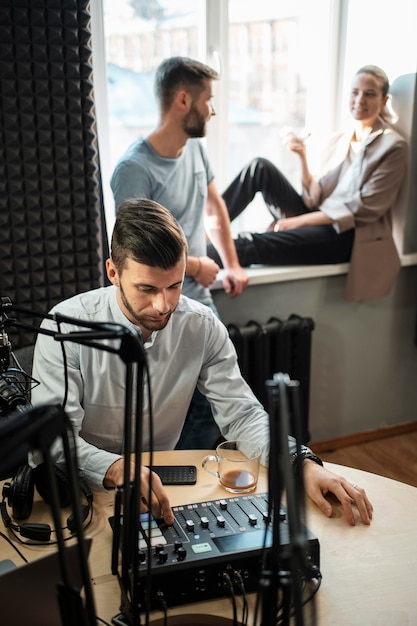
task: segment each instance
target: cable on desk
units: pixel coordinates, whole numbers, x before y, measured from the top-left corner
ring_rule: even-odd
[[[17,553],[25,563],[28,563],[29,562],[23,554],[17,547],[9,537],[2,532],[0,530],[0,536],[8,542],[11,546]]]
[[[101,623],[105,625],[106,626],[111,626],[111,624],[105,620],[101,618],[98,616],[96,616],[96,620]]]

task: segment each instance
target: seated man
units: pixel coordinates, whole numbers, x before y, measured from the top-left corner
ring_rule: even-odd
[[[195,386],[207,397],[222,435],[227,439],[256,439],[263,448],[262,463],[268,464],[269,434],[269,417],[241,376],[234,348],[225,327],[208,307],[181,295],[187,256],[187,242],[179,225],[167,210],[152,200],[134,199],[122,202],[118,211],[111,244],[111,256],[106,263],[108,277],[112,285],[77,295],[54,307],[53,311],[88,322],[111,322],[125,325],[141,333],[152,390],[153,440],[149,439],[149,400],[145,397],[143,415],[143,449],[169,450],[174,448],[180,435]],[[117,354],[67,342],[64,348],[67,356],[68,388],[65,409],[72,423],[77,441],[79,468],[83,479],[97,489],[110,489],[124,483],[123,439],[125,392],[125,365]],[[363,490],[325,469],[308,448],[303,446],[298,456],[294,439],[289,439],[289,452],[296,468],[303,466],[306,491],[326,515],[332,516],[332,508],[325,495],[331,492],[339,499],[349,524],[355,525],[353,505],[357,506],[362,522],[369,524],[372,517],[372,506]],[[49,336],[39,335],[36,343],[33,375],[42,383],[33,390],[33,404],[63,402],[65,377],[61,346]],[[174,522],[166,491],[156,474],[152,478],[152,494],[148,500],[149,470],[144,467],[141,471],[141,508],[163,516],[167,524]],[[41,326],[56,331],[55,321],[45,320]],[[60,323],[61,332],[74,331],[74,325]],[[59,448],[56,452],[57,463],[62,461]]]

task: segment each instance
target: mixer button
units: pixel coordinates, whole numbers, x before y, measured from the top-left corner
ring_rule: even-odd
[[[150,537],[148,540],[151,546],[154,547],[159,544],[167,544],[167,541],[165,537],[161,535],[161,536],[154,537]],[[143,538],[139,538],[139,549],[144,550],[148,549],[147,548],[147,540]]]
[[[168,558],[168,554],[166,551],[162,550],[158,555],[158,562],[161,563],[161,564],[166,562]]]
[[[181,546],[177,551],[177,560],[180,561],[184,560],[186,557],[187,552],[185,548]]]

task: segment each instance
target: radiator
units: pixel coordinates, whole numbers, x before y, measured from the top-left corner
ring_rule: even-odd
[[[228,331],[237,353],[239,365],[243,376],[260,402],[267,408],[267,392],[265,381],[272,378],[274,373],[287,373],[291,379],[298,381],[300,386],[299,395],[300,401],[301,433],[302,443],[306,443],[310,440],[308,427],[309,421],[309,400],[312,332],[315,324],[311,318],[292,314],[286,321],[273,317],[265,323],[250,321],[245,326],[238,326],[234,324],[227,324]]]

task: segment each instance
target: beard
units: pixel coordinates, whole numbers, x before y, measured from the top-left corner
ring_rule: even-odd
[[[129,316],[130,321],[137,325],[142,329],[149,332],[153,332],[165,328],[168,323],[175,308],[160,317],[156,314],[147,314],[142,312],[137,314],[129,302],[123,289],[121,284],[119,284],[119,289],[121,301]]]
[[[191,138],[195,138],[204,137],[206,134],[206,120],[203,116],[193,104],[189,111],[183,120],[183,129],[187,134]]]

